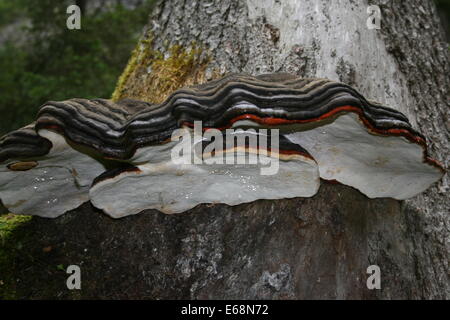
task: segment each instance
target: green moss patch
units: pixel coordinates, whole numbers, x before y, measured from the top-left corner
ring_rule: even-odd
[[[18,280],[15,279],[13,271],[17,256],[23,254],[22,250],[29,240],[27,240],[26,235],[23,231],[24,227],[32,220],[32,216],[26,216],[16,215],[8,213],[0,216],[0,299],[15,299],[15,294],[14,283]]]
[[[175,90],[182,87],[205,82],[205,70],[210,61],[208,54],[200,45],[193,43],[187,48],[177,44],[166,48],[163,52],[153,49],[153,37],[148,37],[140,41],[130,57],[128,64],[118,81],[117,85],[112,97],[115,101],[126,98],[131,98],[155,103],[159,103],[163,101]]]

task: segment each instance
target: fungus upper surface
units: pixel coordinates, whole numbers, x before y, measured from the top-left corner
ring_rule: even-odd
[[[54,217],[88,200],[114,217],[137,213],[145,209],[154,208],[167,213],[182,212],[200,203],[226,203],[231,205],[261,199],[275,199],[299,196],[311,196],[317,191],[319,179],[335,180],[354,187],[370,197],[388,197],[403,199],[416,195],[441,178],[444,173],[443,168],[427,154],[425,138],[412,128],[407,118],[398,111],[367,100],[350,86],[325,79],[304,79],[286,74],[275,74],[256,76],[233,74],[211,82],[175,91],[163,103],[155,104],[132,100],[112,101],[101,99],[73,99],[61,102],[48,102],[40,109],[35,123],[4,136],[0,141],[0,199],[12,212]],[[216,129],[224,133],[226,129],[280,129],[278,156],[280,171],[272,176],[260,175],[261,164],[243,165],[212,162],[176,164],[170,154],[178,143],[170,138],[177,129],[192,130],[196,121],[201,121],[204,130]],[[253,154],[261,158],[263,163],[273,158],[268,146],[237,148],[225,147],[213,154],[202,146],[201,158],[207,160],[218,156],[243,158]]]

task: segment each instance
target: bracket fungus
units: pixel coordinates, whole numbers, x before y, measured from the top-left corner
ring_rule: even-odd
[[[87,155],[76,150],[67,143],[63,136],[51,131],[43,130],[37,134],[33,124],[5,135],[0,141],[0,198],[6,208],[17,214],[31,214],[46,217],[56,217],[67,211],[75,208],[89,200],[89,189],[93,179],[104,171],[105,167],[101,163]]]
[[[407,118],[398,111],[367,100],[350,86],[325,79],[300,78],[287,74],[272,74],[256,76],[233,74],[207,83],[174,91],[161,105],[127,99],[116,102],[100,99],[73,99],[62,102],[49,102],[41,107],[35,123],[6,135],[0,141],[0,199],[9,210],[15,213],[55,217],[89,200],[96,207],[115,218],[137,213],[146,209],[157,209],[166,213],[182,212],[202,203],[225,203],[231,205],[262,199],[275,199],[313,196],[318,190],[321,178],[352,186],[371,198],[386,197],[405,199],[420,193],[442,177],[444,169],[427,154],[425,138],[412,128]],[[276,169],[272,174],[263,174],[276,161]],[[229,137],[242,144],[227,143]],[[198,131],[196,123],[202,124]]]
[[[318,190],[320,181],[317,164],[307,151],[283,137],[276,135],[277,145],[276,150],[271,143],[274,137],[263,137],[265,143],[259,143],[256,148],[247,142],[243,145],[226,145],[225,139],[214,152],[208,152],[209,141],[200,139],[191,146],[186,140],[193,141],[193,132],[186,128],[183,137],[187,151],[179,158],[166,149],[166,156],[159,148],[160,156],[142,164],[109,171],[96,179],[89,192],[92,204],[115,218],[140,212],[146,209],[156,209],[165,213],[179,213],[192,208],[201,203],[224,203],[230,205],[235,205],[260,199],[275,199],[313,196]],[[227,135],[227,139],[242,135],[249,136],[248,132],[237,131]],[[261,142],[261,133],[254,133]],[[116,197],[119,193],[124,197]]]

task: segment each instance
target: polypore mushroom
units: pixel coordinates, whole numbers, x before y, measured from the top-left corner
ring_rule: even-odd
[[[23,128],[10,133],[0,139],[0,198],[5,206],[11,212],[18,214],[38,215],[44,217],[56,217],[72,209],[89,200],[88,190],[93,179],[105,170],[101,163],[69,146],[63,136],[53,132],[44,130],[38,136],[34,129],[34,123]]]
[[[43,129],[57,132],[63,135],[75,145],[84,147],[104,158],[118,160],[127,160],[136,155],[136,150],[152,144],[160,144],[170,138],[171,134],[177,127],[176,122],[171,113],[159,105],[153,105],[146,102],[127,99],[115,103],[111,101],[102,99],[73,99],[61,102],[48,102],[40,108],[35,128],[38,132]],[[144,121],[140,119],[141,111],[150,117]]]
[[[323,121],[318,122],[316,127],[312,127],[305,131],[302,131],[303,126],[291,126],[292,133],[286,136],[295,143],[301,142],[310,152],[318,162],[321,178],[329,180],[334,180],[356,188],[370,198],[389,197],[402,200],[415,196],[426,189],[433,183],[442,177],[443,171],[439,164],[427,157],[423,138],[406,129],[398,129],[394,127],[387,129],[379,129],[370,125],[359,113],[351,112],[334,117],[331,122]]]
[[[407,118],[399,112],[376,103],[368,101],[354,89],[344,84],[324,79],[300,79],[288,74],[272,74],[255,77],[233,75],[196,89],[189,93],[185,90],[179,98],[185,104],[178,104],[173,108],[180,122],[189,125],[197,118],[203,119],[206,126],[223,128],[232,127],[279,128],[288,139],[304,147],[318,162],[321,178],[328,180],[335,180],[358,189],[369,197],[390,197],[398,199],[405,199],[420,193],[442,177],[444,171],[439,163],[427,156],[425,138],[412,128]],[[189,109],[184,105],[191,105],[193,110]]]
[[[88,199],[87,190],[96,176],[89,196],[94,205],[117,217],[150,208],[156,208],[164,212],[181,212],[201,203],[223,202],[231,205],[263,198],[272,199],[314,195],[318,186],[318,171],[322,179],[335,180],[354,187],[370,197],[388,197],[403,199],[416,195],[441,178],[444,172],[441,166],[427,155],[425,138],[412,128],[407,118],[398,111],[367,100],[350,86],[325,79],[302,79],[288,74],[273,74],[254,77],[238,74],[174,92],[161,104],[130,100],[116,102],[100,99],[74,99],[63,102],[49,102],[40,109],[35,126],[7,135],[0,144],[1,182],[9,182],[0,187],[0,197],[6,206],[16,208],[14,212],[55,216]],[[265,129],[280,129],[280,171],[272,176],[259,175],[261,164],[244,166],[238,164],[176,163],[171,156],[178,143],[170,138],[180,128],[196,136],[192,129],[196,121],[201,121],[204,130],[218,129],[222,135],[227,128],[244,129],[258,129],[254,136],[263,137]],[[229,146],[210,152],[203,139],[194,141],[194,151],[200,145],[200,152],[187,153],[189,157],[197,155],[203,160],[213,159],[217,155],[248,157],[253,154],[268,161],[273,158],[266,145],[239,147]],[[43,192],[37,192],[29,199],[19,194],[33,186],[33,179],[42,177],[45,167],[58,174],[58,182],[41,183]],[[55,194],[62,204],[51,212],[39,204],[50,201]],[[70,188],[61,182],[71,180]],[[240,176],[247,177],[247,182],[240,180]]]
[[[230,205],[235,205],[261,199],[275,199],[313,196],[318,190],[320,181],[317,165],[307,151],[281,136],[275,150],[271,142],[275,138],[264,136],[260,133],[239,130],[224,136],[218,146],[217,137],[224,134],[216,130],[215,148],[211,149],[211,143],[202,138],[195,143],[192,130],[184,129],[182,143],[186,152],[176,160],[172,152],[178,152],[179,145],[164,151],[158,150],[159,158],[151,157],[152,161],[141,164],[108,171],[95,180],[90,190],[90,197],[93,205],[115,218],[138,213],[146,209],[156,209],[165,213],[176,213],[185,211],[203,203],[224,203]],[[246,144],[226,144],[226,139],[240,137],[247,138],[252,135],[259,140],[256,148],[246,140]],[[267,139],[263,144],[260,139]],[[199,152],[195,154],[196,146]],[[151,153],[148,147],[147,154]]]

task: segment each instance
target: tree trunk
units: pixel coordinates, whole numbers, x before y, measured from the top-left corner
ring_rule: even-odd
[[[53,242],[64,249],[64,263],[81,265],[84,285],[76,297],[119,298],[313,299],[318,298],[345,299],[418,299],[450,298],[450,285],[448,273],[449,225],[448,177],[424,193],[410,200],[370,199],[350,187],[322,182],[322,186],[315,197],[272,201],[262,200],[232,207],[224,205],[202,205],[182,214],[166,215],[153,210],[114,221],[86,204],[57,220],[35,218],[32,222],[43,246]],[[405,113],[416,128],[427,136],[431,154],[448,168],[450,118],[448,114],[450,90],[448,50],[433,2],[429,0],[395,1],[375,0],[370,3],[381,8],[381,29],[368,29],[367,1],[291,0],[287,1],[267,0],[172,0],[158,2],[142,38],[116,88],[114,99],[129,97],[156,102],[161,101],[176,88],[216,78],[228,72],[243,72],[255,74],[284,71],[307,77],[325,77],[352,85],[369,99],[376,100]],[[369,265],[378,265],[381,271],[381,289],[369,289],[366,284]],[[46,282],[61,282],[49,296],[72,297],[60,278],[44,278]]]

